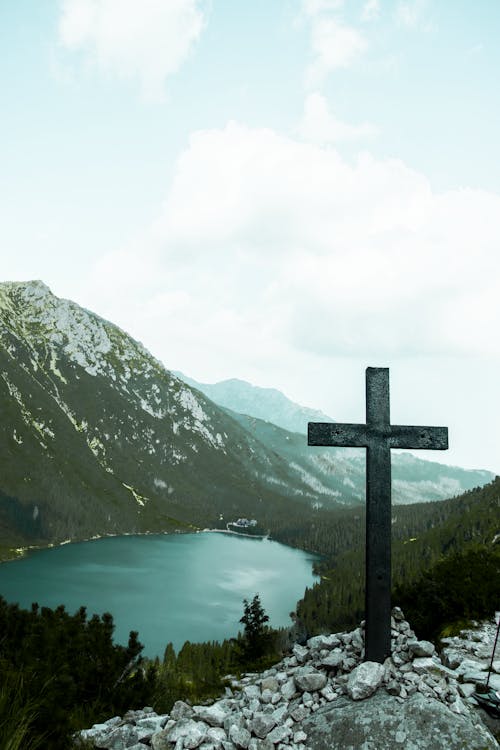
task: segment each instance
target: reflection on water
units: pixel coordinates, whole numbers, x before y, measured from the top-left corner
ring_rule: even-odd
[[[250,599],[258,592],[273,626],[290,625],[289,614],[306,587],[313,583],[312,556],[269,540],[259,540],[222,534],[204,534],[132,536],[109,538],[40,551],[24,559],[0,566],[0,595],[27,608],[35,600],[42,606],[55,607],[63,603],[71,614],[83,605],[87,607],[88,614],[112,612],[116,626],[115,640],[125,644],[130,630],[139,630],[139,640],[145,645],[144,653],[149,656],[162,655],[167,642],[172,641],[176,650],[186,641],[220,640],[235,636],[241,626],[239,620],[243,612],[243,598]]]

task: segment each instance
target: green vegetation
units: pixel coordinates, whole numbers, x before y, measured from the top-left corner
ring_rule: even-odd
[[[167,712],[178,698],[198,703],[223,692],[227,675],[264,668],[280,658],[281,645],[286,648],[286,635],[270,629],[258,595],[243,602],[242,633],[229,641],[194,644],[187,641],[177,655],[169,643],[162,659],[150,661],[141,657],[142,648],[136,632],[131,632],[127,647],[113,644],[113,617],[108,613],[88,619],[84,607],[71,616],[62,606],[54,610],[33,605],[30,612],[0,600],[0,670],[3,680],[0,696],[0,746],[13,750],[58,750],[68,746],[70,733],[126,711],[151,704],[158,712]],[[466,619],[490,616],[496,604],[500,566],[499,526],[500,478],[489,485],[449,501],[393,508],[393,544],[394,602],[401,606],[419,636],[434,639]],[[301,524],[290,512],[274,535],[282,540],[323,554],[316,568],[322,580],[306,592],[294,613],[295,627],[309,636],[321,631],[335,631],[357,624],[364,614],[363,533],[364,515],[359,508],[337,513],[318,512],[313,523],[310,517]]]
[[[393,583],[396,589],[393,599],[396,604],[396,596],[412,585],[422,574],[447,557],[483,547],[484,551],[498,549],[500,493],[500,477],[483,488],[472,490],[459,497],[447,501],[393,507],[392,562]],[[358,510],[357,516],[347,514],[345,518],[345,535],[341,534],[343,526],[336,518],[320,529],[309,529],[311,534],[316,533],[317,552],[325,555],[316,567],[322,580],[307,590],[297,608],[297,618],[310,635],[320,632],[333,632],[356,625],[364,616],[364,513]],[[466,582],[464,581],[464,596],[468,596]],[[331,528],[331,537],[325,536]],[[490,611],[495,605],[491,600]],[[481,575],[478,568],[474,574]]]
[[[221,694],[226,684],[225,676],[261,667],[280,658],[275,647],[277,633],[263,624],[268,620],[257,594],[251,604],[244,602],[244,634],[223,642],[195,643],[186,642],[177,655],[171,643],[167,645],[162,661],[144,659],[140,655],[143,648],[135,631],[130,632],[128,647],[113,644],[112,637],[114,626],[112,616],[108,613],[88,619],[84,607],[71,616],[62,605],[54,610],[33,604],[31,610],[25,610],[0,598],[0,673],[3,677],[0,692],[0,747],[4,750],[59,750],[70,745],[72,732],[132,709],[152,704],[158,712],[168,712],[176,700],[182,699],[197,703]]]
[[[0,598],[0,670],[3,682],[2,702],[13,707],[10,714],[1,712],[3,723],[4,743],[17,741],[15,737],[22,734],[20,747],[24,748],[44,737],[43,747],[51,750],[63,747],[71,731],[101,718],[127,710],[132,702],[147,703],[154,681],[154,666],[143,667],[140,657],[142,646],[138,641],[136,632],[130,632],[128,647],[113,644],[112,637],[114,627],[112,615],[105,613],[101,617],[94,615],[89,621],[83,607],[72,616],[61,606],[54,610],[33,604],[31,610],[24,610]],[[9,745],[0,743],[3,748]]]
[[[420,637],[435,641],[440,636],[450,635],[456,631],[456,626],[465,627],[471,619],[490,617],[496,605],[498,598],[500,575],[500,548],[490,549],[483,547],[478,547],[461,553],[454,553],[435,564],[410,585],[396,587],[394,597]]]

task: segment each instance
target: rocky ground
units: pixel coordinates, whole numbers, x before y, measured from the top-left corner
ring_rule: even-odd
[[[225,695],[209,705],[193,706],[178,700],[169,714],[159,715],[147,707],[84,730],[75,738],[90,739],[96,748],[111,750],[175,750],[320,750],[324,748],[379,750],[401,747],[410,750],[463,747],[491,750],[500,747],[481,719],[486,714],[471,705],[475,702],[471,695],[478,685],[486,682],[496,628],[493,622],[481,624],[477,629],[462,632],[460,637],[448,638],[439,657],[432,642],[418,640],[399,608],[394,608],[392,620],[392,655],[382,664],[364,661],[364,622],[354,631],[313,637],[304,646],[295,645],[291,654],[273,667],[260,674],[245,674],[241,680],[232,679]],[[489,686],[500,691],[500,660],[495,660]],[[493,732],[498,731],[498,722],[491,720],[489,725]]]

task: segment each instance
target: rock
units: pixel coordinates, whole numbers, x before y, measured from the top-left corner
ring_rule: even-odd
[[[458,690],[460,694],[463,698],[469,698],[472,694],[472,693],[476,691],[476,685],[473,683],[466,683],[460,684],[459,682],[458,686]]]
[[[98,747],[107,750],[121,750],[137,743],[140,738],[137,730],[133,725],[127,724],[126,725],[114,728],[108,735],[105,740],[101,740],[96,743]]]
[[[172,708],[170,713],[170,717],[176,721],[182,718],[188,718],[192,717],[193,713],[193,708],[183,701],[180,700],[175,702]]]
[[[338,669],[341,665],[344,659],[345,654],[339,649],[339,651],[333,651],[327,656],[321,659],[319,663],[320,666],[329,670]]]
[[[404,614],[403,613],[400,607],[393,607],[391,613],[392,616],[396,622],[400,622],[405,620]]]
[[[310,658],[310,649],[304,646],[298,645],[300,644],[295,644],[293,648],[293,653],[299,664],[301,664],[305,662],[307,658]]]
[[[469,714],[457,715],[439,701],[426,698],[417,693],[402,702],[381,690],[364,702],[363,708],[344,697],[322,708],[303,722],[302,727],[307,734],[307,750],[331,750],[335,748],[345,748],[369,750],[392,750],[399,746],[409,750],[448,750],[462,748],[469,750],[498,750],[498,744],[484,726],[473,721]]]
[[[161,730],[164,726],[168,718],[168,715],[155,715],[151,716],[142,718],[136,720],[136,726],[145,729],[149,729],[155,732]]]
[[[325,674],[311,667],[304,667],[298,669],[294,676],[295,685],[302,691],[314,691],[322,689],[327,683],[327,678]]]
[[[402,690],[402,686],[401,682],[395,679],[391,679],[385,686],[387,692],[392,695],[399,696]]]
[[[261,698],[261,702],[265,704],[270,703],[271,703],[272,699],[273,699],[274,695],[272,691],[266,688],[265,690],[262,690]]]
[[[297,722],[301,722],[311,713],[309,708],[301,705],[292,710],[291,713],[292,718]]]
[[[260,699],[261,695],[261,691],[258,685],[251,684],[244,687],[243,690],[244,695],[249,699],[253,699],[255,698]]]
[[[206,739],[211,742],[217,745],[218,744],[227,739],[226,733],[223,728],[217,727],[210,727],[207,731],[207,735]]]
[[[274,729],[267,735],[267,740],[275,744],[285,741],[291,735],[291,731],[289,727],[285,725],[274,727]]]
[[[307,645],[308,649],[313,650],[317,650],[326,649],[330,650],[337,646],[341,645],[341,641],[338,634],[332,634],[328,635],[320,635],[312,637],[307,641]]]
[[[435,650],[434,644],[428,641],[423,640],[419,641],[411,642],[408,644],[410,653],[416,657],[430,657],[434,654]]]
[[[354,700],[362,700],[372,695],[382,682],[384,678],[385,672],[384,666],[376,662],[366,661],[354,669],[349,676],[347,683],[347,691],[350,697]]]
[[[294,743],[297,744],[301,742],[305,742],[307,739],[307,734],[304,732],[300,730],[300,731],[295,732],[293,738]]]
[[[277,724],[283,724],[288,714],[288,705],[282,705],[277,708],[272,712],[272,716]]]
[[[444,648],[441,653],[441,658],[443,663],[449,668],[454,670],[459,667],[463,659],[463,655],[459,651],[449,648]]]
[[[281,694],[285,700],[291,700],[297,692],[294,680],[290,677],[281,687]]]
[[[402,721],[417,721],[415,706],[430,706],[429,735],[434,740],[433,718],[445,709],[454,719],[479,725],[483,712],[472,706],[474,699],[470,697],[479,682],[487,682],[487,650],[491,652],[496,629],[492,623],[482,624],[473,641],[471,635],[447,638],[442,658],[448,666],[439,659],[431,642],[418,640],[401,613],[395,611],[391,623],[392,655],[381,664],[370,662],[359,663],[364,651],[364,624],[349,633],[316,636],[307,642],[307,647],[295,645],[294,654],[262,673],[248,673],[238,680],[230,675],[232,689],[225,689],[226,696],[210,704],[192,707],[184,701],[177,701],[170,715],[159,716],[150,708],[128,711],[123,718],[116,717],[75,734],[76,746],[79,738],[92,740],[95,747],[105,750],[142,750],[148,745],[157,750],[315,750],[301,732],[308,732],[305,725],[335,709],[337,716],[352,711],[356,701],[365,700],[356,713],[360,723],[378,725],[389,732],[388,745],[374,745],[371,740],[364,742],[364,730],[359,729],[360,744],[331,744],[332,748],[378,750],[390,747],[412,750],[422,747]],[[496,660],[490,679],[491,686],[500,688],[500,662]],[[393,723],[388,711],[375,717],[372,705],[392,706]],[[344,727],[346,742],[356,730]],[[380,695],[385,696],[389,703],[380,703]],[[382,683],[387,690],[375,692]],[[463,742],[459,747],[475,748]],[[425,744],[426,750],[433,750],[433,746]],[[398,710],[401,721],[396,725]]]
[[[273,715],[259,713],[254,716],[249,726],[250,731],[258,738],[264,739],[276,725],[276,721]]]
[[[183,748],[190,750],[199,746],[207,736],[208,728],[204,723],[188,718],[181,718],[174,727],[165,731],[165,738],[171,743],[175,744],[178,740],[182,738],[183,744]]]
[[[263,679],[261,683],[261,689],[263,693],[265,689],[275,693],[279,688],[279,683],[276,677],[272,676]]]
[[[193,711],[198,718],[212,727],[222,727],[226,718],[230,713],[219,703],[215,703],[210,706],[194,706]]]
[[[229,732],[229,738],[234,745],[241,750],[247,750],[251,737],[250,732],[246,728],[235,725],[231,725]]]
[[[446,671],[450,672],[447,668],[434,658],[430,657],[418,657],[413,660],[411,667],[413,671],[418,674],[434,673],[435,674],[445,673]]]

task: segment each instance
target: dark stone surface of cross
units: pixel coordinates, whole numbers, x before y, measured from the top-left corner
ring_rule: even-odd
[[[365,659],[382,663],[391,652],[390,624],[391,606],[391,448],[444,450],[448,448],[448,431],[446,427],[390,425],[389,369],[368,367],[366,371],[366,424],[332,423],[308,423],[308,446],[366,447],[367,451],[366,484],[366,528]]]

